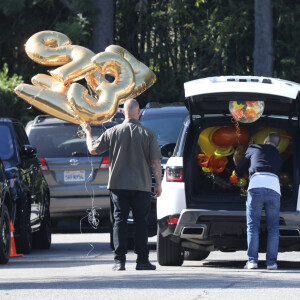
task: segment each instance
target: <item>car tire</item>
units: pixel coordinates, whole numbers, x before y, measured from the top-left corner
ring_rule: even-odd
[[[23,199],[21,214],[20,212],[19,229],[19,236],[15,238],[17,253],[28,254],[31,252],[32,248],[32,235],[30,218],[31,212],[31,208],[30,197],[28,196],[24,201]]]
[[[39,231],[33,234],[33,247],[36,249],[49,249],[51,245],[51,225],[49,201],[49,197],[46,193],[45,196],[45,210],[44,217],[41,223],[41,225]]]
[[[176,243],[167,239],[163,237],[158,228],[157,237],[157,257],[158,263],[162,266],[180,266],[183,264],[184,258],[183,252],[180,243]]]
[[[211,251],[207,251],[191,250],[187,250],[189,251],[185,251],[184,255],[184,259],[186,260],[195,261],[200,261],[205,259],[209,256],[210,252]]]
[[[1,211],[0,222],[0,264],[5,264],[9,261],[11,246],[11,237],[10,222],[10,218],[8,210],[5,204],[3,202],[2,213]]]

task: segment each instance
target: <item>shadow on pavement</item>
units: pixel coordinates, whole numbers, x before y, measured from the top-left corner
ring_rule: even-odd
[[[205,261],[199,261],[199,265],[193,265],[193,267],[217,268],[228,269],[243,269],[246,262],[246,260],[241,261],[219,260],[213,260],[209,261],[203,260]],[[300,262],[290,261],[280,261],[280,260],[276,263],[278,264],[278,268],[277,272],[281,270],[299,270],[299,274],[300,272]],[[258,262],[258,270],[261,270],[266,269],[266,265],[264,260]],[[191,266],[187,263],[186,265],[183,265],[183,267],[189,267]]]
[[[52,277],[50,282],[43,282],[38,280],[27,282],[18,282],[17,280],[12,283],[0,283],[0,289],[8,290],[17,289],[32,289],[36,290],[41,289],[66,289],[75,290],[92,289],[96,290],[119,289],[161,289],[165,290],[170,289],[176,290],[183,289],[238,289],[242,290],[247,289],[274,289],[274,287],[286,289],[288,288],[295,289],[299,288],[299,280],[286,280],[274,276],[262,279],[260,276],[253,276],[253,273],[246,270],[237,274],[223,274],[222,272],[215,274],[207,274],[207,272],[200,273],[190,272],[160,272],[157,270],[150,272],[141,271],[130,273],[125,271],[120,274],[112,273],[99,276],[72,277],[62,281],[60,277]]]

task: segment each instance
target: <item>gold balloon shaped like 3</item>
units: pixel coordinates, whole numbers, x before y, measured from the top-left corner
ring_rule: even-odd
[[[101,75],[110,74],[115,78],[114,83],[103,82],[98,86],[96,91],[99,96],[98,101],[89,95],[87,90],[81,85],[76,83],[72,84],[70,89],[68,92],[68,100],[74,112],[87,123],[98,123],[112,118],[118,107],[120,100],[131,94],[135,86],[135,77],[131,66],[125,59],[115,53],[103,52],[93,57],[92,62]]]
[[[70,39],[65,35],[59,32],[51,31],[43,31],[35,34],[26,42],[25,47],[26,52],[32,60],[43,65],[54,66],[62,66],[49,72],[51,76],[43,74],[38,74],[32,78],[32,85],[26,84],[21,84],[16,87],[15,92],[18,96],[32,105],[48,114],[66,121],[78,124],[85,122],[96,124],[101,124],[111,119],[116,112],[119,104],[124,103],[127,99],[132,98],[137,96],[154,84],[156,80],[156,76],[149,68],[139,61],[130,53],[122,47],[114,45],[107,47],[105,51],[95,55],[96,54],[86,48],[76,45],[72,45]],[[90,95],[85,87],[74,82],[84,78],[93,91],[100,97],[97,99]],[[107,73],[113,77],[113,82],[109,82],[106,78]]]
[[[109,45],[105,50],[106,52],[110,52],[118,54],[127,60],[131,65],[134,71],[135,75],[135,80],[136,82],[135,87],[133,91],[129,96],[122,100],[120,104],[123,104],[127,99],[134,98],[141,94],[142,93],[150,87],[156,82],[156,77],[154,73],[144,64],[136,59],[132,54],[123,48],[119,46],[115,45]]]

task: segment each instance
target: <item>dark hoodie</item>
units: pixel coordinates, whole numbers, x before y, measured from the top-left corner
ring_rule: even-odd
[[[279,177],[280,173],[280,170],[282,162],[278,149],[272,145],[268,144],[254,144],[249,146],[244,156],[238,164],[235,169],[235,174],[236,172],[237,177],[242,177],[249,169],[249,178],[256,172],[269,172],[275,174]]]

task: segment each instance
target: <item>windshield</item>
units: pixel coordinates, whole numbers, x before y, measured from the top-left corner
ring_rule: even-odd
[[[6,165],[6,167],[9,167],[16,164],[18,160],[17,159],[17,155],[15,151],[14,143],[10,129],[7,125],[1,123],[0,128],[0,157],[5,161]]]
[[[161,146],[170,143],[176,143],[178,136],[184,121],[187,114],[174,114],[156,115],[152,114],[151,116],[142,116],[140,121],[142,125],[151,129],[155,132],[158,140],[158,144]]]
[[[29,133],[29,139],[31,144],[37,148],[37,153],[38,157],[49,158],[57,158],[75,156],[87,156],[88,152],[86,144],[86,139],[78,137],[78,133],[79,125],[70,125],[47,127],[36,127],[31,129]],[[93,139],[97,139],[106,129],[104,126],[92,126]]]

